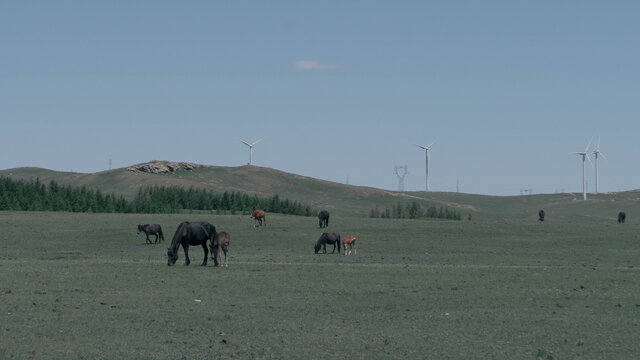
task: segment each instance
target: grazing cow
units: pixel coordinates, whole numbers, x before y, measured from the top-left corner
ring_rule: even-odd
[[[319,212],[318,216],[319,222],[319,228],[328,227],[329,220],[329,216],[330,216],[329,212],[325,210],[323,210]]]
[[[539,210],[538,214],[539,218],[539,221],[544,221],[545,215],[545,214],[544,210]]]
[[[625,223],[626,215],[626,213],[624,212],[619,212],[618,215],[618,220],[617,218],[618,223]]]
[[[342,238],[342,242],[344,249],[344,254],[346,255],[351,254],[351,249],[355,250],[354,251],[354,255],[357,255],[356,244],[356,237],[352,236],[346,236]],[[347,251],[347,247],[349,247],[349,250],[347,254]]]

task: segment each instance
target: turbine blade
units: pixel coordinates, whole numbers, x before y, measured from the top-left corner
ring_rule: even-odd
[[[588,148],[589,148],[593,140],[593,137],[592,137],[586,147],[584,152],[586,152],[584,153],[588,152]]]
[[[248,143],[242,140],[240,140],[242,143],[250,147],[253,146]]]
[[[602,152],[598,151],[599,156],[600,156],[606,160],[608,159],[606,157]]]
[[[593,169],[594,165],[590,158],[588,154],[584,154],[584,155],[591,165]]]
[[[414,142],[414,145],[418,146],[418,147],[423,149],[426,150],[427,148],[421,145],[415,144]]]
[[[252,146],[256,144],[264,139],[264,138],[265,137],[261,138],[250,145]]]
[[[429,149],[439,140],[437,139],[434,141],[425,148]]]

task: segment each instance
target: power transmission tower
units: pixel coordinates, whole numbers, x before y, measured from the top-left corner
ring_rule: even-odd
[[[394,169],[394,173],[398,178],[398,191],[400,192],[404,192],[404,179],[408,171],[408,166],[404,165],[406,166],[395,166]]]

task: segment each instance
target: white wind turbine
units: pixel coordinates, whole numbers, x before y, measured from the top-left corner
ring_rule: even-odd
[[[584,151],[582,152],[574,152],[572,153],[577,154],[582,156],[582,168],[583,188],[583,199],[585,200],[587,199],[586,184],[585,162],[587,159],[591,164],[591,161],[588,155],[588,149],[593,139],[593,137],[589,142]]]
[[[250,153],[249,165],[252,165],[252,161],[253,147],[255,145],[259,142],[265,138],[262,138],[252,143],[248,143],[243,140],[240,140],[241,142],[249,147]]]
[[[431,147],[435,144],[437,140],[426,146],[424,146],[416,144],[415,145],[422,149],[424,149],[426,154],[426,191],[429,191],[429,165],[430,151]]]
[[[598,191],[598,182],[599,178],[598,167],[598,160],[599,156],[602,156],[605,160],[606,158],[603,153],[599,150],[600,144],[600,138],[599,136],[598,141],[596,148],[592,153],[593,155],[594,153],[595,161],[595,173],[596,177],[595,182],[595,192],[597,195]]]

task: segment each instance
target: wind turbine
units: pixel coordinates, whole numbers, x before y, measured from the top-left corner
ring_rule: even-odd
[[[589,159],[589,162],[593,165],[588,155],[588,149],[593,139],[593,137],[589,142],[584,151],[582,152],[574,152],[572,153],[577,154],[582,156],[582,168],[583,188],[583,200],[587,200],[586,183],[585,164],[585,160]]]
[[[252,143],[248,143],[243,140],[240,140],[241,142],[249,147],[250,153],[249,165],[252,165],[252,161],[253,147],[255,145],[259,142],[265,138],[262,138]]]
[[[426,146],[424,146],[416,144],[415,145],[422,149],[424,149],[426,154],[426,191],[429,191],[429,182],[428,178],[429,172],[429,165],[430,151],[431,147],[435,144],[437,140]]]
[[[598,160],[599,156],[602,156],[605,160],[606,158],[603,153],[599,150],[600,142],[600,138],[599,136],[598,141],[596,148],[593,152],[595,159],[595,173],[596,177],[595,186],[595,192],[597,195],[598,191],[598,182],[599,178],[598,169]]]

